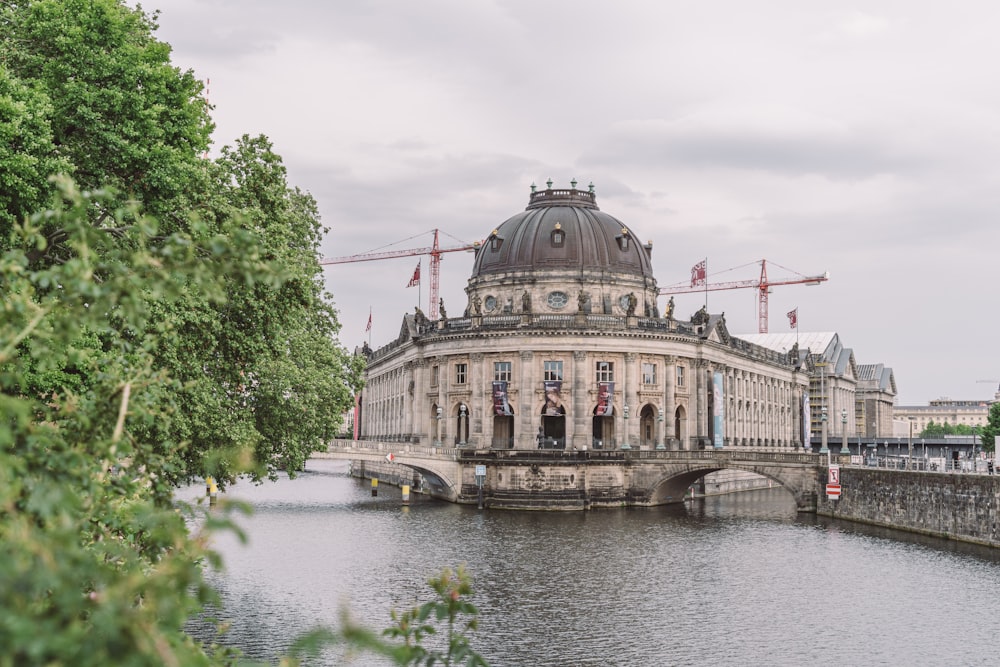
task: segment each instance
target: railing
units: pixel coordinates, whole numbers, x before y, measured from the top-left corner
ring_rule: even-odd
[[[654,461],[696,461],[728,463],[778,463],[814,466],[825,464],[825,455],[797,452],[759,452],[734,449],[702,450],[656,450],[622,449],[614,447],[581,449],[563,448],[514,449],[505,446],[485,448],[451,445],[425,445],[362,440],[334,440],[329,447],[329,451],[349,453],[356,452],[371,455],[383,455],[391,452],[397,455],[438,456],[455,457],[460,460],[551,460],[555,459],[592,460],[631,460]],[[501,439],[503,445],[509,440]]]
[[[946,459],[942,457],[928,458],[915,458],[911,460],[905,456],[865,456],[862,463],[858,463],[856,455],[851,457],[852,461],[850,466],[855,467],[876,468],[892,470],[907,470],[919,472],[936,472],[966,474],[993,475],[995,471],[992,462],[979,459]]]

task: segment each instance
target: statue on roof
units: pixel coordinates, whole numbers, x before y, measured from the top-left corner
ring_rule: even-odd
[[[444,303],[443,298],[439,298],[439,318],[442,320],[446,320],[447,316]]]
[[[627,297],[627,316],[634,316],[637,304],[637,298],[634,292],[630,292]]]
[[[703,325],[708,323],[710,318],[708,311],[706,306],[702,306],[691,318],[691,323],[698,325]]]
[[[671,296],[667,304],[666,317],[668,320],[672,320],[674,315],[674,311],[675,307],[674,298],[675,297]]]
[[[522,293],[522,313],[531,313],[531,299],[530,295],[527,290]]]
[[[415,306],[415,310],[414,317],[415,321],[418,326],[423,326],[428,323],[428,319],[424,313],[419,306]]]

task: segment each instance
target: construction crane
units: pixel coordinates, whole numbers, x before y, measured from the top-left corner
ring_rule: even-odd
[[[760,260],[761,270],[760,279],[713,283],[691,284],[684,283],[668,286],[660,289],[660,294],[667,295],[748,288],[752,288],[758,290],[758,303],[759,333],[768,333],[768,294],[773,286],[803,284],[808,286],[817,285],[829,279],[829,273],[812,276],[804,276],[800,274],[798,278],[784,280],[770,281],[767,276],[767,259]],[[792,273],[796,272],[784,269]]]
[[[441,255],[445,253],[473,250],[477,250],[480,246],[480,242],[475,242],[459,246],[443,248],[439,247],[439,229],[433,229],[433,241],[432,246],[428,247],[378,252],[373,252],[333,258],[325,258],[320,261],[320,265],[328,265],[379,260],[421,255],[430,255],[429,267],[430,281],[430,292],[429,317],[432,321],[438,319],[439,313],[439,291]]]

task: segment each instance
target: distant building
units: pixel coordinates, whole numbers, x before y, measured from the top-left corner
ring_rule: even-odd
[[[882,364],[857,364],[853,350],[844,346],[838,334],[833,332],[787,332],[789,333],[738,334],[737,337],[782,353],[788,353],[795,350],[810,373],[811,428],[814,436],[821,434],[823,408],[828,416],[827,434],[830,439],[841,439],[845,433],[849,437],[880,437],[893,435],[893,405],[897,392],[893,371]]]
[[[990,407],[993,403],[1000,401],[1000,386],[992,400],[954,400],[945,397],[930,401],[927,406],[896,406],[893,411],[894,418],[903,422],[913,420],[913,434],[921,433],[932,421],[936,424],[946,424],[954,426],[982,427],[987,424]]]

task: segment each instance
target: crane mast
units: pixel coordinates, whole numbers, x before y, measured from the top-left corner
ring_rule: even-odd
[[[694,286],[687,284],[678,284],[665,287],[660,290],[660,294],[666,295],[749,288],[757,289],[758,295],[758,323],[759,333],[768,333],[768,295],[772,287],[784,285],[804,284],[810,286],[819,284],[828,280],[829,276],[828,272],[820,275],[807,276],[786,280],[770,281],[767,276],[767,259],[760,260],[761,272],[759,279],[711,283]]]
[[[441,255],[445,253],[462,251],[475,250],[480,246],[479,242],[452,247],[441,248],[439,242],[439,230],[434,228],[432,245],[428,247],[356,254],[347,256],[321,259],[319,265],[326,265],[371,261],[423,255],[430,255],[429,265],[430,293],[429,316],[431,320],[437,320],[439,316],[439,300]]]

